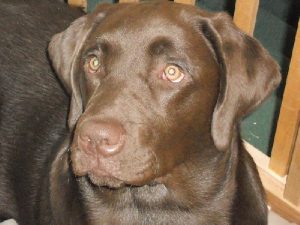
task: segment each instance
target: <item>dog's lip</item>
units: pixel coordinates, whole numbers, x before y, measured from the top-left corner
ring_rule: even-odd
[[[152,179],[149,176],[148,180],[146,175],[146,178],[144,173],[138,174],[133,174],[129,177],[127,176],[122,178],[122,175],[117,167],[115,170],[108,166],[109,162],[105,159],[101,162],[97,159],[93,160],[96,162],[92,163],[83,162],[85,153],[79,151],[75,153],[75,157],[78,154],[82,154],[80,160],[74,163],[73,160],[73,171],[75,175],[79,177],[82,176],[89,176],[92,183],[98,186],[106,186],[114,188],[125,185],[132,186],[143,186],[150,183],[153,185]],[[112,185],[111,185],[105,181],[111,180]],[[105,185],[101,185],[103,179]],[[117,183],[117,185],[114,184]]]
[[[88,172],[88,174],[92,174],[97,177],[110,177],[116,179],[118,179],[114,176],[112,175],[114,174],[107,172],[108,171],[104,168],[106,167],[100,166],[100,168],[94,169],[92,169],[92,170]]]
[[[99,177],[92,173],[88,173],[87,176],[88,176],[91,183],[99,187],[104,187],[112,189],[117,189],[126,188],[131,187],[129,188],[133,188],[150,187],[148,188],[155,187],[161,185],[165,186],[164,184],[155,179],[143,184],[128,182],[109,176],[101,176],[100,180]],[[107,180],[111,181],[108,184]],[[107,181],[102,181],[105,180]]]
[[[148,166],[142,169],[138,170],[134,170],[124,171],[119,160],[115,160],[113,157],[109,158],[103,157],[93,157],[87,152],[81,150],[77,145],[73,145],[71,149],[71,159],[73,170],[74,175],[78,177],[85,176],[89,178],[90,182],[97,186],[105,186],[113,188],[118,188],[122,186],[127,186],[138,187],[146,185],[154,185],[153,180],[157,178],[157,161],[154,162],[150,161],[145,162]],[[153,159],[156,159],[155,154]],[[155,164],[156,166],[152,165]]]
[[[114,178],[110,176],[101,176],[101,178],[92,173],[88,173],[87,175],[89,178],[90,182],[94,185],[98,187],[106,187],[112,189],[118,189],[126,185],[125,182],[116,178]]]
[[[121,179],[109,173],[104,170],[100,171],[96,171],[98,172],[92,171],[88,172],[87,175],[91,178],[91,182],[96,185],[101,187],[102,186],[108,187],[111,188],[119,188],[127,186],[128,187],[136,187],[151,186],[155,186],[160,183],[154,180],[146,181],[138,179],[134,180],[129,180],[131,181]],[[107,182],[108,179],[111,182]]]
[[[94,185],[102,187],[115,188],[115,189],[125,187],[137,187],[150,186],[148,187],[156,186],[160,184],[163,184],[163,180],[159,177],[144,179],[144,177],[140,178],[141,177],[135,177],[135,179],[129,180],[125,180],[121,178],[116,176],[112,173],[108,172],[105,168],[100,169],[98,168],[90,171],[86,174],[90,179],[90,180]]]

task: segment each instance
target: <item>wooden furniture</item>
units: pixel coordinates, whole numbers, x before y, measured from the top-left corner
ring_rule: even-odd
[[[86,8],[87,6],[87,0],[68,0],[68,4],[72,6],[77,7]],[[175,2],[180,3],[186,4],[190,4],[194,5],[195,4],[195,0],[175,0]],[[119,3],[126,3],[139,2],[139,0],[119,0]]]
[[[254,30],[256,21],[257,10],[258,11],[259,0],[238,0],[235,5],[235,9],[234,18],[233,17],[234,22],[240,29],[249,34],[253,35]]]
[[[299,23],[291,60],[283,99],[271,156],[270,158],[259,151],[249,144],[245,143],[247,149],[256,162],[264,187],[266,191],[268,200],[272,210],[283,216],[288,220],[295,223],[300,224],[300,127],[299,129],[300,121],[300,20]],[[256,18],[259,2],[259,0],[237,0],[235,7],[234,22],[245,32],[252,35],[255,27]]]
[[[270,164],[270,168],[275,172],[281,176],[287,175],[287,180],[284,192],[284,197],[300,208],[300,131],[299,127],[300,123],[300,21],[299,21],[291,60],[284,94],[275,136]]]
[[[78,7],[86,9],[87,7],[87,0],[68,0],[68,4],[74,7]]]
[[[300,224],[300,131],[299,127],[300,123],[300,21],[299,23],[292,56],[282,104],[271,157],[268,157],[248,143],[245,142],[245,146],[254,159],[257,165],[262,182],[266,191],[269,204],[273,210],[290,221],[295,223]],[[235,11],[233,20],[238,27],[250,35],[253,35],[259,3],[259,0],[236,0]],[[87,5],[86,0],[69,0],[69,4],[75,6],[85,8]],[[195,4],[195,0],[174,0],[175,2],[189,4]],[[140,0],[119,0],[120,3],[129,2],[137,2]]]

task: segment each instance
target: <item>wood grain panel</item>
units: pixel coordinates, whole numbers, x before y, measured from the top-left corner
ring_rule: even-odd
[[[235,6],[234,19],[233,19],[235,23],[239,28],[245,32],[250,35],[253,35],[254,30],[256,21],[257,12],[258,10],[259,0],[237,0]]]
[[[295,145],[296,137],[298,131],[300,116],[299,112],[300,110],[300,21],[299,21],[291,60],[288,75],[284,94],[278,122],[273,146],[270,164],[270,168],[277,173],[282,176],[286,175],[288,171],[293,151]]]
[[[74,7],[86,8],[87,6],[87,0],[68,0],[68,4]]]
[[[293,154],[292,159],[287,178],[287,182],[285,187],[284,196],[285,198],[294,204],[298,206],[300,206],[300,129],[298,129],[298,132]]]
[[[181,3],[186,4],[195,5],[195,0],[173,0],[177,3]]]

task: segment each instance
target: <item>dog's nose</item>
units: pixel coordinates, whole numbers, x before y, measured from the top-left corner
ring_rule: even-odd
[[[108,121],[110,122],[96,121],[92,120],[84,123],[81,127],[79,131],[78,144],[79,149],[89,154],[100,154],[103,156],[108,157],[116,154],[120,152],[124,146],[125,140],[125,131],[120,123],[116,122]]]

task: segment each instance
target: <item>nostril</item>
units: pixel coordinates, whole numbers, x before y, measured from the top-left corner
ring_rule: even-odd
[[[95,142],[88,136],[86,135],[81,135],[83,134],[79,135],[78,141],[78,145],[80,149],[84,150],[85,152],[89,154],[93,154],[95,152],[96,148]]]
[[[101,141],[97,143],[96,147],[99,152],[107,156],[110,155],[112,155],[119,151],[123,146],[123,145],[125,142],[125,136],[123,135],[119,137],[117,142],[114,140],[112,141],[108,139],[104,139]]]
[[[120,124],[116,122],[88,121],[80,128],[79,135],[79,139],[78,143],[80,148],[88,153],[94,154],[98,153],[104,156],[110,156],[115,154],[121,151],[125,142],[125,132],[124,128]]]

